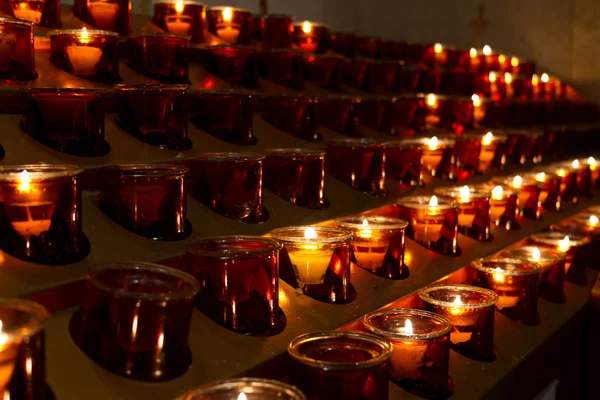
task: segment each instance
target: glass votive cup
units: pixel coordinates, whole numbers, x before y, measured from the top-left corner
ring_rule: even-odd
[[[20,399],[46,399],[50,393],[46,381],[45,346],[45,336],[44,327],[50,315],[44,307],[37,303],[31,301],[19,299],[1,299],[0,304],[0,319],[2,323],[2,339],[10,338],[0,346],[0,356],[2,360],[2,378],[0,378],[0,394],[6,388],[5,398]],[[13,330],[20,330],[20,337],[11,337]],[[10,339],[21,339],[20,345],[12,343]],[[10,383],[6,381],[8,372]],[[17,354],[15,354],[15,345],[17,345]],[[12,359],[16,355],[16,360]]]
[[[382,42],[383,42],[381,38],[375,37],[357,36],[355,44],[356,57],[376,58],[380,58]]]
[[[327,51],[329,43],[329,34],[328,27],[325,25],[320,23],[309,21],[301,21],[293,24],[293,43],[299,48],[306,53],[324,53]]]
[[[208,32],[216,37],[222,42],[229,44],[247,44],[251,41],[253,23],[251,11],[241,8],[219,6],[221,7],[208,7],[206,14],[206,20]]]
[[[339,32],[335,33],[330,33],[330,50],[334,53],[339,54],[345,57],[350,57],[350,58],[355,56],[355,44],[357,36],[354,33]]]
[[[27,100],[26,112],[22,115],[21,126],[25,132],[41,143],[58,151],[76,156],[93,157],[102,156],[108,154],[111,147],[105,139],[104,128],[104,112],[103,101],[106,91],[102,89],[38,88],[22,88],[22,92]]]
[[[579,197],[592,195],[591,173],[590,166],[586,160],[582,160],[574,159],[576,160],[552,164],[549,168],[555,168],[561,171],[565,171],[569,174],[575,175],[576,187],[574,190]],[[573,177],[569,177],[572,182]]]
[[[71,335],[78,347],[100,366],[118,375],[139,381],[164,381],[173,379],[186,372],[191,362],[191,353],[188,347],[188,341],[195,296],[200,290],[199,282],[189,274],[176,269],[155,264],[130,262],[108,264],[91,267],[86,276],[86,292],[82,307],[72,318],[70,324]]]
[[[57,265],[74,263],[86,257],[89,251],[89,244],[82,231],[82,218],[81,189],[78,183],[78,175],[83,171],[76,166],[43,164],[24,165],[0,167],[0,184],[2,195],[0,202],[0,249],[13,256],[26,261],[49,265]]]
[[[326,209],[329,203],[324,195],[325,177],[325,150],[318,150],[295,148],[297,149],[266,149],[266,158],[264,162],[264,186],[279,196],[296,205],[313,209]]]
[[[539,290],[539,296],[552,302],[561,303],[565,303],[565,294],[564,290],[566,261],[566,257],[564,253],[547,247],[527,246],[518,246],[502,252],[501,256],[512,259],[520,259],[530,263],[535,263],[541,265],[543,269],[540,273]]]
[[[396,135],[403,136],[412,136],[419,132],[425,131],[425,125],[426,109],[425,100],[423,96],[412,94],[408,94],[406,95],[400,95],[396,97],[390,117],[391,132]]]
[[[49,28],[55,28],[61,26],[60,9],[60,0],[44,0],[40,1],[36,0],[9,0],[7,1],[9,12],[5,8],[3,11],[20,20],[28,21],[38,26]]]
[[[294,32],[293,21],[293,17],[289,15],[277,14],[268,14],[261,17],[261,41],[264,46],[274,48],[290,48],[292,44],[292,33]]]
[[[320,140],[321,136],[318,131],[319,123],[317,116],[317,101],[314,97],[307,95],[283,94],[276,94],[265,98],[263,102],[264,107],[263,118],[278,129],[297,137],[307,140]]]
[[[188,110],[186,96],[188,85],[150,84],[128,85],[122,84],[115,86],[115,96],[117,100],[118,110],[117,124],[128,133],[145,143],[162,148],[172,150],[187,150],[192,147],[192,143],[188,136]]]
[[[344,58],[339,65],[340,76],[343,83],[357,89],[370,90],[372,82],[369,75],[372,71],[374,60],[369,58]]]
[[[438,187],[434,189],[435,194],[442,198],[453,199],[458,205],[458,231],[478,241],[491,241],[493,238],[490,227],[491,221],[490,215],[491,205],[491,193],[487,191],[481,191],[474,187],[464,186],[454,186],[450,187]]]
[[[498,183],[518,193],[518,204],[521,215],[530,219],[538,220],[542,219],[542,210],[540,199],[541,189],[540,184],[537,180],[523,177],[519,175],[500,178],[494,178],[494,182]]]
[[[102,178],[102,187],[98,196],[98,201],[100,209],[117,223],[126,229],[139,235],[156,240],[171,241],[182,240],[191,234],[191,226],[186,217],[187,206],[186,201],[186,188],[185,175],[189,172],[187,168],[172,165],[150,164],[126,164],[101,168],[99,172]]]
[[[490,290],[470,285],[434,285],[423,289],[419,292],[420,304],[421,308],[442,316],[452,324],[452,330],[450,334],[451,347],[459,353],[476,360],[483,361],[494,361],[496,357],[494,350],[494,317],[495,305],[498,300],[496,293]]]
[[[200,43],[205,41],[204,33],[206,10],[206,5],[200,2],[193,0],[155,0],[153,3],[154,12],[153,17],[153,21],[157,26],[166,31],[172,33],[186,35],[190,36],[192,42]]]
[[[483,173],[484,173],[491,167],[503,170],[506,163],[506,156],[504,143],[506,142],[507,136],[502,134],[496,133],[496,135],[493,130],[487,132],[484,134],[464,134],[463,137],[473,140],[478,140],[481,144],[481,149],[478,161],[479,166],[478,170]]]
[[[561,184],[562,178],[552,173],[546,172],[532,172],[523,174],[523,178],[528,179],[535,179],[538,183],[541,190],[539,198],[539,202],[544,209],[548,209],[556,211],[560,211],[564,208],[562,207]]]
[[[182,400],[224,400],[235,399],[239,397],[245,398],[248,400],[306,400],[304,394],[296,387],[273,380],[253,378],[237,378],[227,380],[215,381],[192,390],[184,395]]]
[[[401,41],[397,41],[383,40],[381,46],[381,57],[385,59],[401,60],[405,60],[407,57],[408,48],[409,46],[407,42]]]
[[[518,259],[511,259],[503,257],[491,257],[477,260],[472,263],[477,272],[476,285],[495,291],[499,298],[495,308],[500,312],[510,318],[528,325],[535,325],[539,323],[538,310],[539,287],[540,273],[544,268],[539,264]]]
[[[351,284],[350,251],[350,242],[353,236],[349,231],[342,229],[316,226],[281,227],[270,232],[270,236],[284,246],[282,256],[280,270],[280,277],[299,292],[320,301],[337,304],[344,304],[353,301],[356,295]]]
[[[257,49],[253,47],[237,45],[219,45],[207,47],[207,52],[208,56],[207,61],[208,70],[220,78],[230,83],[253,87],[257,85],[258,64],[257,63]]]
[[[196,300],[196,306],[204,313],[216,322],[236,332],[260,336],[270,336],[282,331],[286,323],[285,317],[279,306],[279,283],[278,276],[280,243],[269,238],[249,236],[221,236],[202,239],[194,243],[187,251],[188,272],[200,281],[200,290]]]
[[[406,230],[406,236],[423,246],[440,253],[448,255],[460,255],[460,249],[457,242],[458,238],[458,228],[459,204],[450,199],[439,199],[435,196],[411,196],[401,198],[397,201],[398,213],[398,217],[409,222],[409,225]]]
[[[412,187],[424,186],[422,166],[422,149],[419,145],[414,145],[401,141],[390,141],[385,144],[386,162],[386,177],[399,182],[401,189]]]
[[[388,192],[385,185],[385,151],[382,143],[375,140],[352,138],[345,139],[331,140],[327,144],[326,169],[332,176],[357,190],[378,196],[385,196]]]
[[[560,197],[563,203],[570,203],[575,204],[579,202],[578,175],[578,171],[569,164],[565,165],[564,163],[557,165],[555,164],[548,167],[540,167],[538,172],[542,172],[557,175],[560,179]]]
[[[402,279],[408,277],[408,271],[404,262],[405,232],[408,222],[396,218],[379,216],[353,216],[335,219],[336,225],[351,232],[353,237],[351,242],[352,256],[354,263],[376,275],[391,279]]]
[[[491,223],[499,227],[502,227],[508,231],[520,229],[520,214],[518,206],[518,191],[511,189],[507,186],[492,184],[494,183],[485,183],[473,186],[476,190],[490,192],[490,215]]]
[[[139,35],[130,35],[128,38],[128,59],[127,64],[130,68],[143,75],[161,82],[175,84],[185,84],[189,83],[188,74],[188,69],[187,50],[190,37],[186,35],[158,32],[152,32]]]
[[[118,51],[119,35],[115,32],[96,30],[88,30],[84,28],[80,30],[56,30],[48,32],[50,39],[50,60],[53,65],[69,73],[82,78],[103,83],[118,83],[122,80],[119,74],[119,64]]]
[[[360,97],[341,95],[329,95],[316,98],[317,117],[320,124],[325,126],[330,129],[348,136],[355,137],[362,137],[363,135],[359,129],[360,109]]]
[[[407,392],[420,397],[429,399],[448,398],[452,390],[450,382],[449,372],[450,334],[453,325],[444,317],[427,311],[411,309],[386,309],[381,311],[374,311],[364,316],[363,323],[366,329],[391,343],[393,349],[389,367],[389,373],[394,382]]]
[[[454,179],[454,174],[456,166],[456,159],[454,155],[454,148],[456,143],[455,139],[441,138],[434,136],[429,138],[428,137],[405,139],[404,143],[420,147],[422,152],[422,165],[425,171],[432,177],[436,177]]]
[[[228,218],[247,223],[258,223],[265,222],[268,218],[268,212],[263,204],[263,155],[236,153],[206,153],[191,160],[191,168],[189,176],[191,183],[191,191],[192,195],[210,209]]]
[[[600,165],[598,165],[598,161],[593,157],[588,157],[585,161],[589,165],[590,169],[590,174],[591,184],[593,188],[599,188],[600,184]]]
[[[397,77],[401,74],[405,67],[405,65],[403,61],[384,59],[379,59],[377,60],[373,60],[370,66],[370,70],[368,72],[366,84],[363,86],[364,90],[368,90],[377,91],[381,89],[390,90],[394,89],[394,85],[396,84]]]
[[[189,119],[197,126],[209,134],[227,142],[242,145],[255,145],[257,140],[254,134],[254,113],[251,94],[233,90],[212,90],[208,91],[189,91],[190,104]]]
[[[339,85],[340,76],[339,78],[338,66],[343,57],[337,54],[305,54],[303,59],[304,63],[304,79],[309,82],[323,88],[337,88]]]
[[[304,63],[301,51],[296,49],[275,48],[273,49],[262,49],[258,54],[258,72],[262,77],[280,85],[296,89],[302,88],[303,72],[303,67]]]
[[[367,126],[372,129],[378,131],[391,135],[393,134],[391,121],[394,104],[396,100],[394,97],[382,95],[369,95],[367,96],[361,96],[361,100],[359,106],[360,124]]]
[[[586,265],[592,268],[597,269],[600,262],[600,255],[596,250],[600,242],[600,212],[590,211],[598,207],[594,206],[589,209],[550,227],[550,230],[554,231],[579,234],[585,236],[590,240],[589,244],[585,246],[585,250],[579,250],[580,254],[578,254],[579,259],[584,260]]]
[[[507,135],[507,156],[511,163],[519,165],[523,165],[527,163],[532,163],[536,164],[541,162],[543,154],[539,145],[543,137],[543,133],[538,131],[527,131],[513,129],[505,131]]]
[[[588,256],[588,246],[591,242],[590,238],[585,235],[576,233],[555,231],[540,233],[529,236],[529,242],[535,246],[548,247],[566,254],[566,264],[565,262],[566,277],[569,281],[578,285],[584,285],[587,283],[586,270],[592,260]]]
[[[425,121],[427,130],[434,130],[437,128],[453,131],[463,131],[466,127],[470,127],[474,126],[474,106],[471,98],[467,96],[445,96],[432,93],[425,94],[425,101],[427,113]]]
[[[288,346],[288,354],[292,360],[291,373],[292,383],[305,393],[311,400],[341,399],[388,400],[388,371],[389,361],[392,356],[392,347],[389,342],[374,335],[350,331],[326,331],[305,334],[295,338]]]
[[[131,31],[131,4],[130,0],[74,0],[73,14],[86,23],[91,25],[98,29],[117,32],[120,35],[127,36]]]

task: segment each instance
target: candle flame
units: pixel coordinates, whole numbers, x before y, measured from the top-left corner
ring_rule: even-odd
[[[455,305],[463,305],[463,303],[460,297],[461,296],[456,296],[452,304]]]
[[[492,198],[495,200],[502,200],[503,196],[503,190],[502,186],[496,186],[492,191]]]
[[[247,400],[247,397],[245,393],[243,392],[242,392],[238,395],[237,400]]]
[[[537,74],[533,74],[532,78],[531,79],[532,84],[533,86],[537,86],[539,83],[539,78]]]
[[[302,25],[302,31],[307,34],[311,33],[312,29],[312,24],[308,21],[304,21]]]
[[[360,237],[365,238],[371,238],[372,234],[372,232],[370,228],[369,227],[369,223],[366,218],[364,219],[363,220],[362,225],[363,229],[360,230],[358,234],[359,234]]]
[[[459,315],[463,313],[463,309],[458,307],[454,307],[449,309],[450,313],[454,315]],[[452,303],[452,305],[457,306],[463,305],[464,304],[461,299],[460,296],[457,295]]]
[[[461,199],[468,200],[470,197],[470,191],[469,186],[465,185],[460,189],[460,193],[459,195]]]
[[[364,227],[368,227],[369,225],[369,224],[366,218],[365,218],[362,223],[363,228]]]
[[[182,13],[184,9],[184,3],[182,1],[178,1],[175,3],[175,7],[174,7],[177,13]]]
[[[549,82],[549,75],[547,73],[543,73],[541,76],[541,81],[545,83]]]
[[[512,74],[508,72],[506,72],[504,76],[505,82],[507,84],[511,84],[512,82]]]
[[[500,64],[504,64],[506,61],[506,56],[501,54],[498,56],[498,60]]]
[[[539,182],[545,182],[545,175],[547,175],[543,172],[541,172],[536,174],[536,180]]]
[[[519,60],[518,58],[513,56],[511,59],[511,66],[514,67],[518,67],[519,65]]]
[[[473,94],[471,98],[472,102],[474,107],[480,107],[482,103],[479,95],[477,94]]]
[[[20,192],[29,192],[31,189],[31,184],[30,186],[31,180],[29,174],[27,170],[23,170],[20,174],[20,180],[19,185],[17,190]]]
[[[497,76],[495,72],[494,71],[490,71],[492,72],[489,72],[489,82],[493,83],[496,82],[497,78]]]
[[[566,252],[569,250],[570,246],[570,241],[569,236],[565,236],[562,240],[559,241],[558,248],[559,251]]]
[[[404,328],[405,332],[403,333],[410,335],[412,335],[414,332],[412,322],[408,319],[406,319]]]
[[[594,157],[589,157],[587,160],[588,165],[591,167],[595,167],[596,165],[596,161]]]
[[[443,45],[440,43],[435,43],[434,47],[434,51],[437,55],[438,54],[442,53],[443,49]]]
[[[556,171],[557,175],[561,177],[565,177],[567,175],[567,171],[566,170],[561,168]]]
[[[430,200],[429,205],[430,206],[438,206],[438,200],[436,196],[434,195],[433,195]]]
[[[313,227],[307,227],[304,233],[304,237],[307,239],[317,239],[318,236],[315,228]]]
[[[80,43],[85,44],[87,44],[89,41],[89,34],[87,31],[86,27],[83,27],[81,32],[79,35],[79,39]]]
[[[435,95],[433,94],[428,94],[426,100],[427,105],[432,106],[430,107],[435,107],[437,103],[437,99]]]
[[[492,144],[494,136],[493,136],[492,132],[487,132],[484,136],[482,141],[482,145],[484,146],[488,146]]]
[[[485,45],[483,48],[483,54],[486,56],[490,56],[492,54],[492,50],[490,46],[489,45]]]
[[[540,248],[535,247],[532,251],[532,258],[537,261],[541,258],[541,253],[539,249]]]
[[[517,175],[518,176],[515,176],[513,180],[513,184],[515,188],[520,188],[522,186],[523,180],[521,176]]]
[[[231,22],[233,18],[233,12],[232,8],[228,7],[225,7],[222,11],[222,15],[224,23],[225,22]]]
[[[476,58],[478,54],[477,50],[475,48],[471,48],[469,52],[470,58]]]
[[[506,278],[504,274],[502,274],[502,269],[498,267],[497,267],[495,271],[497,272],[493,274],[493,278],[496,282],[503,283],[505,282]]]
[[[589,224],[593,226],[596,226],[600,221],[600,220],[597,216],[593,215],[589,217]]]
[[[580,166],[580,164],[578,160],[577,159],[572,162],[572,166],[573,168],[578,169]]]
[[[435,136],[433,136],[429,141],[429,149],[432,150],[436,150],[439,142],[438,138]]]

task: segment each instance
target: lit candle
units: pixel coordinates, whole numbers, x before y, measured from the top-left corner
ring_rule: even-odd
[[[493,96],[497,94],[498,94],[499,90],[497,80],[497,76],[496,72],[492,71],[488,73],[488,78],[490,85],[490,94]]]
[[[237,400],[247,400],[247,397],[245,393],[243,392],[242,392],[238,395]]]
[[[458,230],[462,233],[477,240],[487,240],[491,239],[490,224],[490,193],[487,191],[479,191],[466,185],[461,187],[439,187],[434,189],[435,193],[440,196],[456,201],[459,207],[458,212]]]
[[[597,168],[597,163],[594,157],[590,157],[587,159],[587,163],[590,169],[591,175],[591,181],[592,187],[596,187],[596,185],[598,185],[600,178],[600,168]]]
[[[445,65],[447,60],[447,53],[444,48],[444,46],[440,43],[435,43],[433,47],[434,53],[434,60],[436,65]]]
[[[507,138],[507,135],[495,135],[491,132],[488,131],[486,134],[481,137],[481,150],[479,158],[479,169],[482,173],[488,170],[496,158],[498,150],[499,144],[506,142]],[[499,159],[496,166],[501,168],[504,164],[504,160],[498,156]],[[502,157],[506,157],[503,154]]]
[[[56,204],[53,202],[41,200],[42,194],[35,184],[31,182],[30,174],[27,170],[23,170],[20,174],[19,183],[17,187],[18,196],[11,202],[5,204],[5,207],[17,207],[25,209],[23,213],[27,220],[21,220],[11,221],[13,228],[29,242],[31,236],[39,236],[40,234],[49,230],[51,224],[51,220]]]
[[[504,190],[502,186],[495,186],[491,192],[491,201],[490,216],[493,222],[499,221],[504,213],[506,205],[506,196],[505,198]]]
[[[298,280],[303,284],[314,284],[323,283],[325,274],[330,263],[333,250],[329,248],[320,250],[318,245],[308,244],[304,244],[298,251],[288,252],[290,259],[296,270]],[[315,228],[309,227],[305,231],[304,237],[309,241],[318,238]]]
[[[97,71],[97,66],[102,56],[102,49],[91,45],[90,34],[95,35],[101,33],[97,31],[88,31],[84,26],[80,33],[75,34],[76,40],[72,45],[66,47],[66,52],[75,75],[86,76],[95,76]]]
[[[185,5],[183,1],[177,1],[174,5],[175,15],[171,15],[167,16],[165,20],[165,24],[167,31],[180,34],[187,34],[189,31],[194,18],[190,15],[184,15],[183,12],[185,8]]]
[[[102,0],[89,0],[87,4],[89,12],[94,22],[94,26],[97,28],[110,31],[114,31],[116,26],[117,17],[121,7],[121,5],[117,2]]]
[[[240,32],[240,26],[234,23],[233,16],[234,10],[230,7],[224,7],[221,12],[221,22],[217,25],[216,32],[217,36],[224,40],[226,43],[231,44],[236,43]]]
[[[39,25],[41,21],[43,8],[45,4],[45,1],[10,1],[11,7],[15,18],[29,21]]]
[[[518,206],[521,211],[521,213],[529,218],[536,219],[540,219],[542,210],[540,199],[541,187],[540,189],[541,184],[532,178],[524,178],[519,175],[517,175],[512,178],[499,178],[494,180],[497,182],[514,189],[518,195]]]
[[[476,127],[480,125],[481,121],[485,118],[486,112],[481,99],[479,95],[474,93],[471,97],[472,102],[473,106],[473,112],[474,124]]]
[[[470,60],[469,58],[470,64],[469,68],[471,73],[475,73],[479,72],[481,64],[481,62],[478,51],[474,48],[471,48],[469,52]]]
[[[306,397],[298,387],[287,384],[274,380],[255,378],[233,378],[235,379],[222,380],[202,385],[201,387],[192,390],[178,398],[181,400],[204,400],[211,399],[234,400],[306,400]]]
[[[514,95],[514,90],[512,74],[508,72],[507,71],[504,75],[504,80],[506,87],[506,97],[511,99]]]

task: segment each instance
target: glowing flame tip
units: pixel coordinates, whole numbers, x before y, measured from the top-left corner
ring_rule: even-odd
[[[304,233],[304,237],[307,239],[317,239],[318,236],[315,228],[313,227],[307,227]]]

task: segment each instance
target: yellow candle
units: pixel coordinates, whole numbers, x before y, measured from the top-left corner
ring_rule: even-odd
[[[90,41],[89,34],[84,26],[81,32],[77,36],[79,45],[75,43],[75,44],[66,47],[66,52],[75,75],[86,76],[92,76],[96,75],[96,68],[102,56],[102,49],[95,47],[89,45]]]
[[[240,27],[233,24],[233,9],[229,7],[225,7],[222,11],[222,23],[217,27],[216,32],[217,36],[224,40],[227,43],[231,44],[236,43],[240,32]]]

